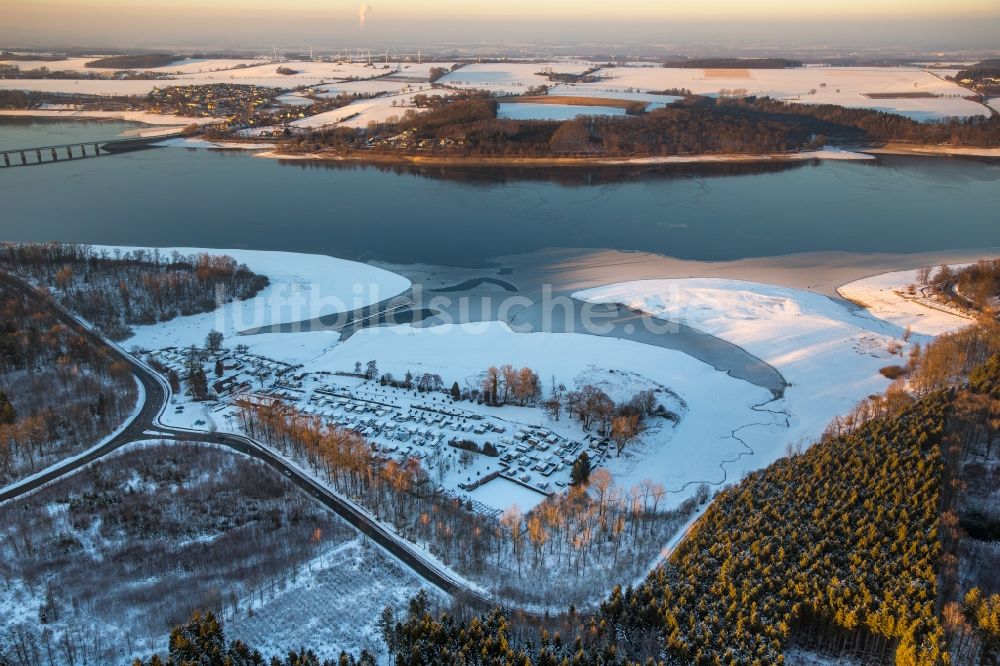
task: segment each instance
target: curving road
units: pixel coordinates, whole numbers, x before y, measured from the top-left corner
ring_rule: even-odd
[[[409,542],[384,527],[358,508],[335,494],[251,438],[227,433],[190,431],[162,425],[158,419],[168,404],[170,392],[165,380],[146,365],[100,335],[57,303],[44,296],[29,284],[15,277],[0,272],[0,282],[49,308],[59,321],[83,335],[96,345],[105,347],[116,357],[129,365],[143,388],[145,397],[140,409],[114,437],[84,454],[49,467],[46,471],[0,491],[0,502],[12,500],[76,471],[131,442],[154,439],[204,442],[222,445],[261,461],[273,468],[411,569],[422,579],[449,594],[462,596],[464,600],[489,606],[495,603],[478,591],[451,576],[448,571],[428,560]]]

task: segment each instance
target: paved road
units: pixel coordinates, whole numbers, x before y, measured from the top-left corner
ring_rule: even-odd
[[[18,278],[0,273],[0,282],[49,308],[58,320],[86,337],[96,345],[106,347],[115,356],[129,365],[144,389],[145,399],[141,408],[116,436],[85,454],[54,466],[45,473],[31,478],[0,493],[0,502],[17,498],[50,482],[72,473],[131,442],[143,440],[159,439],[206,442],[223,445],[261,461],[278,471],[299,487],[413,570],[421,578],[449,594],[462,596],[465,600],[486,606],[493,605],[492,601],[453,578],[447,572],[422,558],[414,546],[376,522],[372,518],[289,464],[265,447],[248,437],[226,433],[189,431],[161,425],[158,418],[167,405],[169,389],[165,381],[143,363],[106,340],[59,305]],[[158,433],[151,436],[146,431]]]

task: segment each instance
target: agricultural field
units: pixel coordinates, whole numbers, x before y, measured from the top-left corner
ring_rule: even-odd
[[[457,88],[487,90],[496,94],[523,94],[529,89],[552,84],[545,72],[575,74],[581,74],[592,67],[591,63],[575,61],[559,61],[542,63],[505,62],[495,63],[479,63],[467,65],[446,75],[440,80],[441,84]]]
[[[133,80],[105,79],[0,79],[0,90],[24,90],[53,93],[71,93],[116,96],[145,95],[156,89],[171,85],[241,84],[290,90],[302,86],[314,86],[326,83],[372,79],[399,72],[400,63],[376,64],[299,61],[276,63],[257,60],[186,60],[172,65],[144,70],[164,76],[158,79]],[[43,65],[55,72],[61,62],[0,61],[0,64],[17,65],[23,72]],[[65,70],[109,74],[120,70],[82,67],[88,59],[74,59]],[[426,80],[426,73],[433,64],[428,64],[426,71],[423,65],[417,67],[411,78]],[[290,74],[278,73],[278,68],[286,68],[295,72]]]
[[[369,99],[360,99],[340,108],[310,116],[291,122],[292,127],[313,129],[333,125],[363,129],[371,122],[385,122],[393,118],[399,118],[408,110],[422,112],[426,110],[415,106],[413,100],[416,95],[423,94],[419,90],[413,92],[386,94]],[[411,89],[410,84],[399,84]]]
[[[970,91],[944,79],[943,74],[917,68],[899,67],[807,67],[784,69],[700,69],[649,67],[602,68],[593,75],[601,80],[595,82],[563,85],[559,87],[578,95],[591,95],[685,89],[699,95],[768,96],[776,99],[807,104],[833,104],[857,108],[867,108],[901,114],[923,122],[953,117],[983,116],[988,114],[988,108],[966,98],[972,95]]]

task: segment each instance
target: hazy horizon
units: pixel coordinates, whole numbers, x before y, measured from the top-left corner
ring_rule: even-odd
[[[403,0],[287,0],[277,7],[259,0],[209,0],[205,2],[149,0],[139,5],[121,0],[11,0],[0,29],[0,41],[9,46],[149,48],[167,47],[266,48],[272,46],[332,49],[354,45],[511,43],[542,45],[595,44],[675,45],[704,50],[718,44],[756,44],[763,50],[794,48],[908,48],[929,50],[990,49],[1000,48],[1000,5],[991,0],[961,0],[946,6],[922,0],[815,2],[806,6],[785,0],[748,4],[725,0],[717,0],[696,5],[640,0],[624,5],[550,0],[544,4],[515,0],[498,3],[431,0],[417,4]]]

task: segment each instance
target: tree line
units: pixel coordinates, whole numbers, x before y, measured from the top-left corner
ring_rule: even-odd
[[[55,243],[39,244],[0,244],[0,268],[52,291],[57,301],[89,321],[105,336],[114,340],[124,340],[132,334],[131,326],[154,324],[180,316],[212,311],[222,303],[251,298],[268,285],[268,279],[251,271],[244,265],[225,255],[165,253],[155,250],[138,249],[129,251],[98,249],[85,245]]]
[[[136,382],[128,366],[59,321],[43,298],[0,284],[0,486],[45,467],[68,454],[95,443],[118,426],[133,407],[137,398]]]
[[[373,125],[366,134],[342,128],[315,132],[291,140],[283,147],[293,152],[329,149],[346,153],[362,152],[374,154],[410,153],[419,145],[421,154],[463,157],[621,157],[732,153],[753,154],[797,151],[819,147],[825,144],[897,142],[975,146],[1000,146],[1000,117],[921,123],[898,114],[830,105],[797,104],[743,95],[731,98],[690,97],[640,116],[583,116],[563,122],[501,119],[496,117],[497,101],[477,96],[444,101],[422,115],[408,110],[401,119]]]
[[[401,461],[381,455],[369,442],[352,430],[330,426],[317,417],[307,416],[278,401],[239,401],[241,425],[246,433],[307,464],[339,493],[353,498],[380,520],[392,525],[401,536],[425,545],[444,562],[463,574],[488,584],[498,596],[522,603],[559,604],[592,598],[596,580],[609,584],[638,577],[662,546],[709,495],[705,486],[675,509],[664,509],[669,495],[664,487],[648,480],[631,487],[618,487],[606,470],[587,471],[580,483],[550,496],[526,513],[515,505],[497,517],[487,516],[434,483],[431,475],[447,463],[440,452],[430,457],[427,469],[415,456]]]

